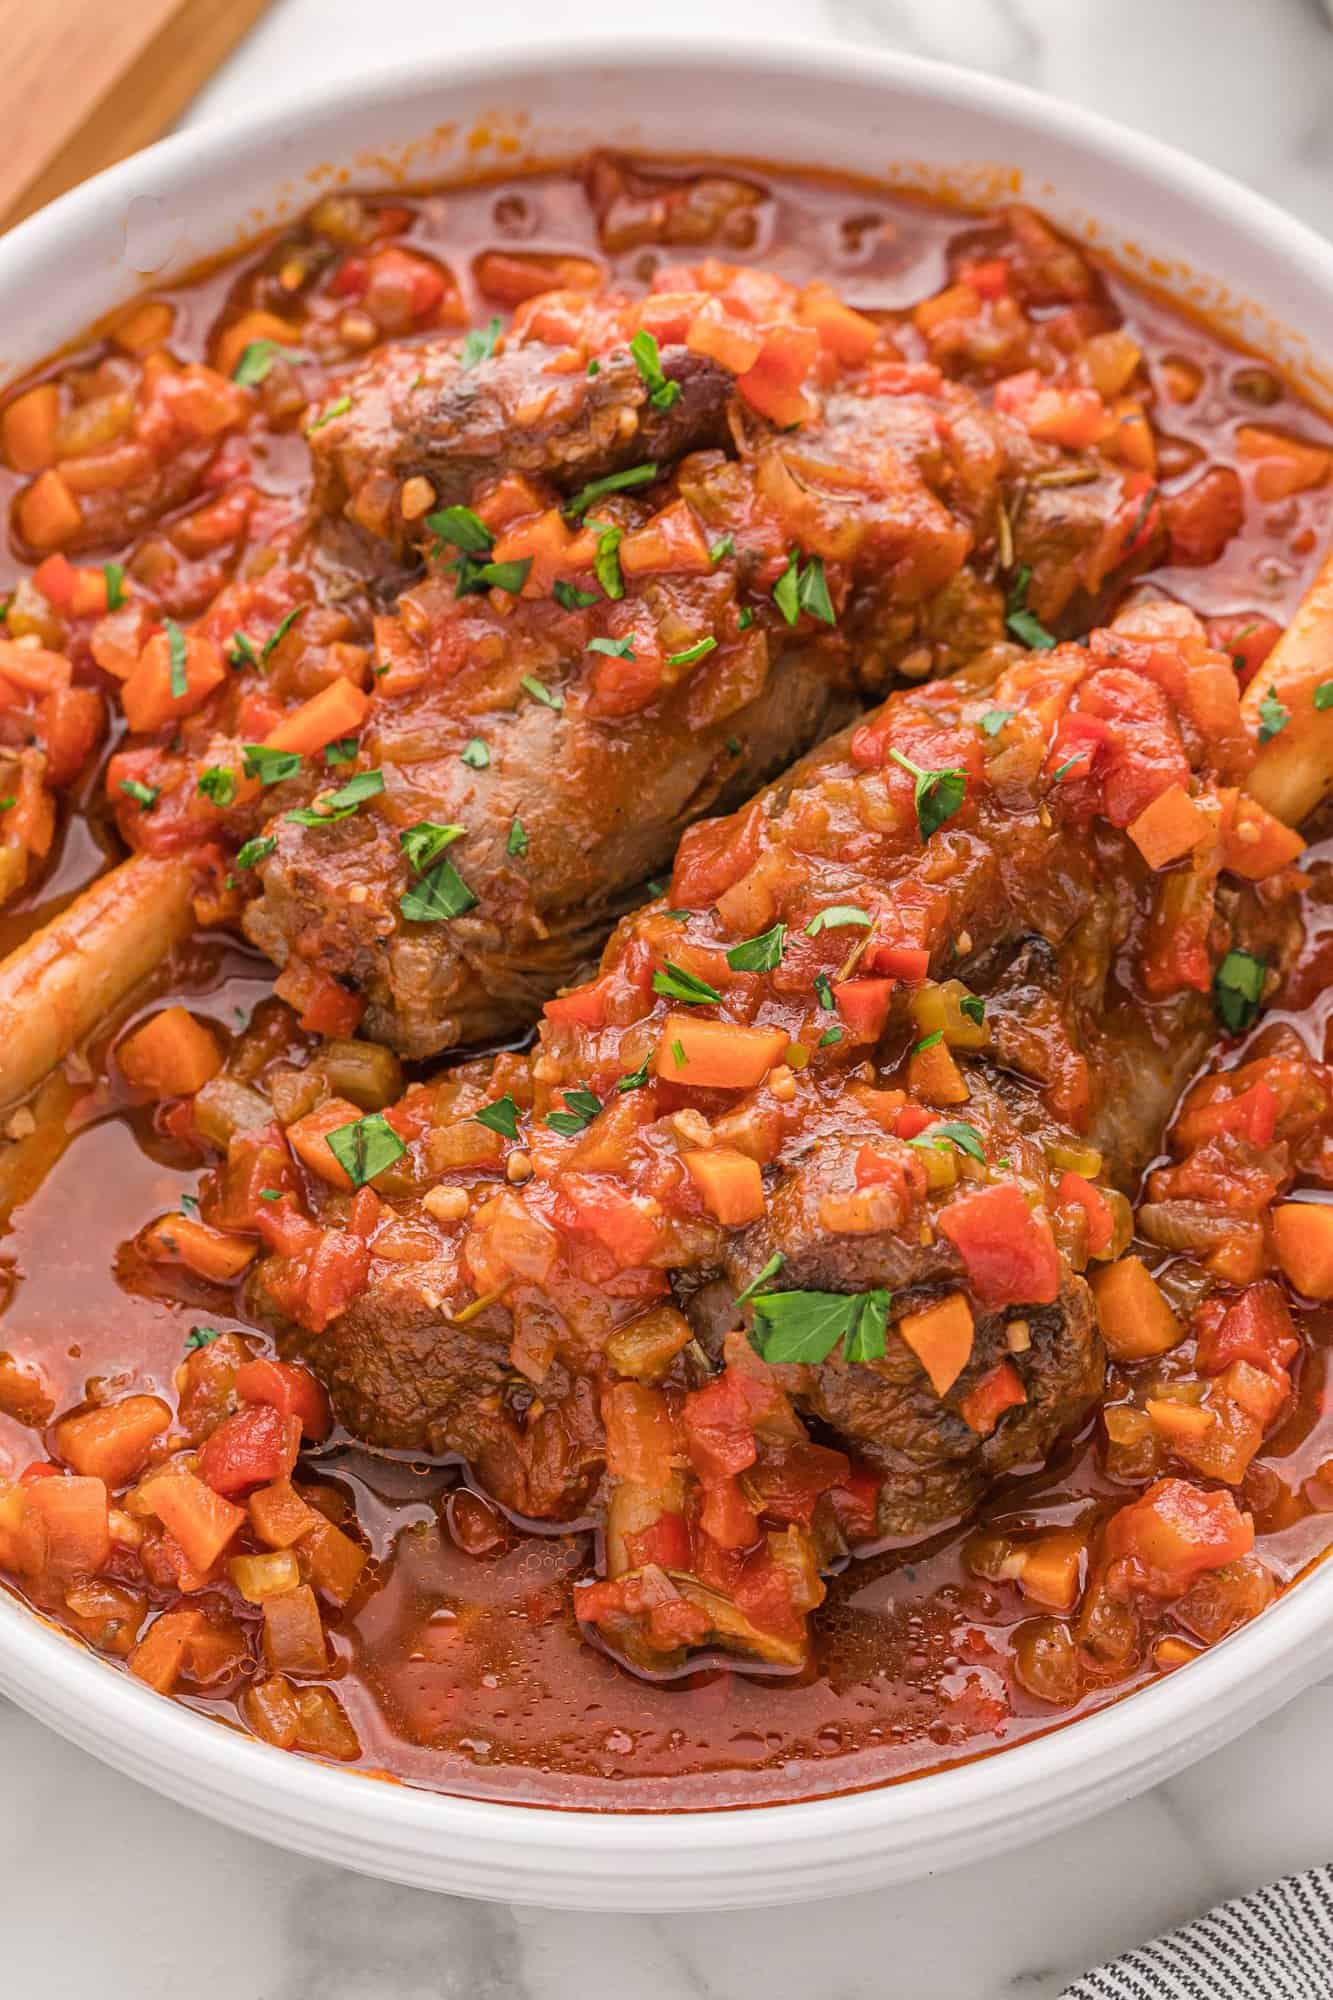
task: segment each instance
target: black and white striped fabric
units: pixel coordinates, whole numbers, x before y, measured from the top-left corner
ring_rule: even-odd
[[[1060,2000],[1329,2000],[1333,1993],[1333,1866],[1327,1865],[1296,1875],[1219,1906],[1195,1920],[1086,1974],[1067,1988]]]

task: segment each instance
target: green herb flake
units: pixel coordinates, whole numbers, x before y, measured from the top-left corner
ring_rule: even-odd
[[[145,812],[150,811],[156,803],[160,795],[160,788],[148,786],[137,780],[131,779],[120,780],[119,790],[130,798]]]
[[[849,927],[871,928],[873,920],[870,915],[857,906],[835,905],[816,913],[804,928],[806,935],[813,937],[831,929]]]
[[[679,383],[666,377],[661,366],[658,342],[653,334],[646,329],[640,329],[628,344],[640,376],[649,392],[649,400],[656,408],[664,410],[670,408],[680,399],[681,391]]]
[[[178,624],[169,618],[163,622],[168,641],[169,661],[169,687],[171,698],[178,701],[189,696],[188,652],[186,639]]]
[[[594,357],[587,362],[586,374],[589,379],[596,378],[600,373],[601,369],[601,364],[599,360]]]
[[[352,404],[350,395],[344,394],[325,407],[309,425],[306,434],[310,435],[321,429],[330,422],[350,411]]]
[[[454,505],[425,516],[425,524],[438,541],[469,555],[487,554],[493,546],[493,536],[485,524],[473,510],[463,505]]]
[[[686,1065],[686,1058],[683,1045],[679,1039],[673,1039],[671,1046],[671,1051],[677,1068],[683,1069]]]
[[[656,993],[683,1004],[694,1005],[716,1004],[720,1002],[722,995],[709,984],[668,959],[662,968],[654,972],[651,986]]]
[[[777,1273],[785,1262],[784,1252],[774,1252],[756,1275],[736,1297],[732,1303],[738,1308],[748,1304]]]
[[[191,1326],[184,1343],[186,1353],[197,1351],[209,1345],[221,1337],[221,1330],[215,1327],[203,1325]]]
[[[715,637],[709,636],[701,639],[679,653],[668,655],[665,662],[667,667],[672,668],[691,664],[704,657],[717,647],[718,642]]]
[[[557,579],[553,585],[553,594],[556,601],[564,610],[572,612],[590,607],[599,601],[598,593],[583,590],[563,579]]]
[[[376,769],[356,774],[327,797],[322,806],[302,809],[283,815],[288,822],[307,827],[317,827],[343,820],[353,815],[361,805],[384,791],[384,776],[381,770]]]
[[[267,379],[274,362],[280,355],[291,354],[293,358],[301,358],[273,339],[259,339],[247,343],[242,351],[232,376],[233,382],[246,387],[258,387]]]
[[[1275,687],[1270,686],[1259,706],[1260,725],[1258,739],[1261,745],[1267,743],[1284,729],[1290,719],[1290,712],[1277,698]]]
[[[973,1125],[962,1122],[945,1122],[931,1127],[928,1131],[909,1141],[911,1145],[942,1150],[951,1145],[979,1162],[984,1162],[985,1154],[981,1136]]]
[[[1016,714],[1016,710],[997,707],[990,710],[980,717],[978,726],[987,737],[992,738],[996,737],[1012,717]]]
[[[262,786],[267,787],[293,777],[299,772],[302,760],[299,753],[269,748],[261,744],[243,745],[243,770],[247,777],[258,778]]]
[[[357,739],[351,735],[331,742],[326,746],[323,753],[326,766],[337,766],[354,761],[358,749]]]
[[[821,1048],[837,1044],[843,1040],[843,1030],[839,1027],[833,1026],[823,1032],[819,1039],[817,1046]]]
[[[253,838],[244,843],[236,856],[235,866],[239,870],[246,871],[256,867],[276,850],[277,844],[276,836]]]
[[[1214,976],[1212,991],[1215,1013],[1232,1035],[1242,1034],[1252,1026],[1260,1012],[1267,968],[1265,960],[1240,949],[1233,949],[1224,956]]]
[[[428,923],[451,920],[476,906],[478,899],[446,857],[439,862],[407,890],[399,900],[400,911],[406,919],[413,922]]]
[[[985,1017],[985,1001],[980,995],[966,994],[959,998],[959,1011],[976,1025],[983,1025]]]
[[[260,1199],[270,1203],[276,1202],[281,1199],[281,1191],[277,1189],[266,1188],[260,1190]]]
[[[588,524],[594,528],[597,534],[594,570],[596,580],[607,598],[617,602],[624,598],[625,588],[618,551],[623,540],[624,530],[614,524],[593,522]]]
[[[507,1094],[488,1104],[474,1116],[474,1121],[510,1140],[516,1139],[518,1131],[519,1111],[511,1094]]]
[[[470,768],[478,770],[489,768],[491,761],[490,749],[484,739],[478,736],[473,736],[460,754],[460,761]]]
[[[631,641],[627,638],[617,639],[599,637],[589,640],[587,649],[592,652],[633,662],[635,657]]]
[[[626,1073],[619,1078],[616,1085],[617,1092],[623,1094],[646,1086],[649,1079],[650,1058],[646,1057],[638,1069]]]
[[[466,829],[459,824],[444,824],[423,820],[400,833],[400,843],[412,868],[419,874],[427,870],[454,841],[464,836]]]
[[[528,836],[520,819],[516,815],[511,824],[506,843],[506,851],[509,856],[524,856],[528,851],[529,843]]]
[[[926,841],[950,818],[960,809],[966,795],[967,773],[958,767],[923,769],[894,747],[889,750],[890,758],[915,778],[914,804],[922,840]]]
[[[235,772],[231,768],[220,766],[211,766],[204,769],[198,780],[197,791],[221,809],[232,805],[236,793],[237,781]]]
[[[716,565],[734,552],[735,547],[734,536],[729,532],[722,536],[710,546],[708,552],[710,563]]]
[[[1027,595],[1032,573],[1030,566],[1024,564],[1016,573],[1006,601],[1005,622],[1007,630],[1017,639],[1032,650],[1045,651],[1053,649],[1057,642],[1027,605]]]
[[[836,624],[836,616],[828,592],[823,560],[815,555],[802,564],[798,552],[794,548],[789,555],[787,567],[772,589],[773,601],[789,626],[794,626],[802,611],[831,627]]]
[[[1316,710],[1322,712],[1333,706],[1333,679],[1319,684],[1315,689],[1313,695],[1313,704]]]
[[[814,979],[813,986],[821,1008],[825,1011],[836,1011],[836,1002],[831,983],[826,973],[820,972]]]
[[[460,366],[465,371],[494,356],[501,333],[501,321],[498,315],[493,317],[485,328],[470,330],[465,336],[461,347]]]
[[[564,1088],[561,1093],[564,1109],[546,1114],[545,1124],[550,1128],[563,1136],[573,1136],[584,1129],[602,1110],[601,1100],[591,1091],[583,1088]]]
[[[878,1287],[865,1293],[843,1294],[808,1291],[761,1293],[753,1298],[756,1344],[763,1358],[772,1365],[824,1363],[841,1341],[846,1362],[863,1362],[882,1358],[885,1352],[887,1317],[891,1294]]]
[[[745,606],[740,610],[737,620],[738,630],[747,630],[754,624],[755,614],[751,607]]]
[[[911,1053],[914,1055],[922,1053],[940,1044],[943,1039],[943,1031],[938,1029],[923,1037],[915,1044]]]
[[[779,921],[768,930],[729,949],[725,955],[730,969],[742,972],[765,972],[773,969],[782,961],[786,932],[786,925]]]
[[[364,1187],[406,1153],[407,1146],[390,1125],[382,1112],[374,1112],[331,1131],[326,1136],[327,1145],[356,1188]]]
[[[552,690],[535,676],[528,675],[521,678],[520,685],[532,698],[551,710],[559,711],[565,707],[564,696],[558,691]]]
[[[305,602],[292,608],[283,618],[261,647],[260,664],[265,666],[285,636],[310,607]]]
[[[589,506],[608,494],[635,489],[650,484],[657,478],[659,469],[656,461],[649,461],[590,482],[580,489],[566,504],[564,512],[576,518],[584,514]]]
[[[233,632],[232,638],[226,657],[229,665],[237,669],[248,667],[258,671],[260,667],[260,661],[252,643],[246,634],[238,630]]]
[[[126,602],[126,593],[124,587],[124,569],[120,564],[109,561],[102,564],[102,571],[106,586],[107,612],[118,610]]]

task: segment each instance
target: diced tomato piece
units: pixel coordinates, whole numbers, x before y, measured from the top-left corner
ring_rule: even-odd
[[[614,1176],[572,1173],[561,1176],[557,1218],[565,1228],[590,1234],[608,1251],[619,1269],[630,1269],[648,1262],[660,1241],[659,1224]]]
[[[1199,1369],[1209,1375],[1220,1374],[1234,1362],[1242,1361],[1271,1372],[1286,1368],[1298,1352],[1300,1343],[1287,1303],[1279,1287],[1269,1279],[1250,1285],[1230,1307],[1217,1300],[1207,1300],[1198,1318],[1196,1356]]]
[[[1013,1182],[1003,1182],[953,1200],[942,1210],[938,1225],[958,1251],[980,1303],[993,1307],[1022,1303],[1053,1303],[1059,1292],[1059,1258],[1048,1221],[1032,1212],[1018,1187]]]
[[[198,1459],[199,1475],[213,1491],[228,1497],[259,1485],[266,1485],[291,1473],[300,1450],[301,1420],[266,1402],[257,1402],[225,1419],[205,1442]]]
[[[896,981],[893,977],[858,977],[838,982],[832,989],[839,1017],[851,1040],[858,1043],[875,1043],[883,1032]]]
[[[1255,1539],[1252,1518],[1240,1513],[1230,1492],[1206,1492],[1178,1478],[1157,1480],[1140,1498],[1117,1511],[1104,1532],[1107,1558],[1127,1561],[1135,1584],[1149,1595],[1167,1599],[1181,1595],[1198,1576],[1250,1553]]]
[[[315,1441],[325,1440],[332,1428],[332,1417],[326,1392],[311,1372],[305,1367],[268,1358],[260,1358],[244,1363],[237,1371],[235,1381],[236,1392],[245,1402],[270,1405],[282,1415],[299,1419],[303,1436]]]
[[[863,960],[869,970],[911,983],[919,983],[929,977],[930,953],[925,948],[891,944],[875,940],[873,936]]]
[[[758,857],[764,810],[756,800],[728,818],[702,821],[685,833],[677,850],[671,885],[672,901],[676,906],[703,909],[710,907],[753,866]]]
[[[1064,1208],[1077,1207],[1083,1210],[1087,1218],[1087,1249],[1092,1256],[1100,1256],[1110,1248],[1114,1233],[1114,1214],[1105,1194],[1082,1176],[1067,1170],[1063,1175],[1057,1194],[1057,1205]]]
[[[107,1487],[102,1478],[93,1476],[42,1478],[26,1487],[26,1507],[40,1521],[45,1533],[44,1569],[54,1578],[66,1581],[96,1573],[106,1563],[111,1551]]]
[[[1026,1404],[1027,1394],[1021,1379],[1012,1362],[1006,1359],[1000,1362],[985,1375],[977,1385],[962,1398],[959,1407],[965,1422],[980,1436],[990,1436],[1006,1409]]]

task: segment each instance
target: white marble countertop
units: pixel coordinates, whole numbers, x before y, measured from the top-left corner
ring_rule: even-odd
[[[647,2000],[740,2000],[762,1990],[772,2000],[1051,2000],[1078,1971],[1228,1896],[1333,1855],[1333,1786],[1320,1780],[1333,1746],[1333,1682],[1326,1682],[1236,1744],[1137,1800],[1057,1838],[984,1865],[837,1904],[691,1919],[563,1915],[470,1904],[355,1878],[250,1841],[164,1802],[72,1749],[12,1707],[0,1704],[0,1992],[131,2000],[490,2000],[565,2000],[586,1990]],[[1315,0],[904,0],[674,0],[669,10],[578,0],[492,0],[470,11],[431,0],[281,0],[195,107],[192,120],[224,118],[295,87],[424,51],[520,45],[528,36],[725,26],[733,33],[839,36],[977,65],[1139,125],[1223,167],[1333,235],[1333,37]]]

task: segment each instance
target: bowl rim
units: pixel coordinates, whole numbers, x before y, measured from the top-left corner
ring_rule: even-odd
[[[423,1886],[587,1909],[719,1907],[830,1894],[969,1860],[1070,1823],[1096,1784],[1117,1800],[1145,1787],[1272,1709],[1318,1675],[1333,1652],[1333,1568],[1304,1579],[1256,1621],[1176,1673],[1071,1724],[933,1773],[809,1801],[679,1811],[575,1810],[438,1793],[276,1751],[149,1690],[0,1590],[0,1687],[30,1712],[115,1767],[219,1818],[286,1846]],[[546,40],[492,53],[396,62],[354,82],[303,87],[236,120],[203,122],[117,164],[21,223],[0,242],[0,272],[21,272],[144,192],[185,191],[243,151],[334,115],[354,138],[358,121],[434,84],[450,90],[512,89],[531,77],[668,65],[755,82],[794,72],[831,86],[873,83],[928,99],[958,113],[997,113],[1036,137],[1066,142],[1110,173],[1129,161],[1230,228],[1262,242],[1281,259],[1313,267],[1333,299],[1333,248],[1316,232],[1221,172],[1100,114],[1056,102],[1026,87],[918,57],[842,43],[773,39],[758,51],[740,37],[653,34]]]

